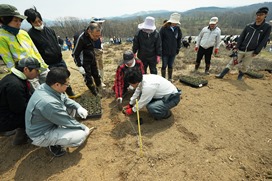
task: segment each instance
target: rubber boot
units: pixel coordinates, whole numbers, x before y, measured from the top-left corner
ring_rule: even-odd
[[[221,79],[228,73],[230,69],[228,68],[224,68],[226,69],[222,69],[224,70],[219,74],[214,77]]]
[[[161,73],[162,77],[164,77],[165,79],[166,74],[166,70],[161,69]]]
[[[169,69],[168,67],[168,79],[171,83],[173,81],[172,78],[173,69]]]
[[[93,95],[96,96],[98,95],[97,89],[95,85],[93,84],[87,84],[87,86]]]
[[[244,74],[243,72],[239,71],[239,73],[237,79],[238,80],[242,80],[242,78]]]
[[[17,128],[16,131],[15,137],[13,141],[13,145],[19,145],[26,144],[28,141],[28,137],[26,133],[24,128]]]
[[[74,99],[81,96],[79,95],[81,94],[75,94],[72,89],[71,86],[68,86],[65,92],[66,92],[66,93],[70,99]]]

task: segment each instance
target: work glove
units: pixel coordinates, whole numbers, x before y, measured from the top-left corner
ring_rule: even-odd
[[[79,67],[78,68],[79,72],[83,75],[85,75],[85,73],[86,73],[84,68],[81,66]]]
[[[124,111],[125,110],[133,107],[133,105],[129,104],[123,107]]]
[[[160,56],[157,56],[157,60],[156,58],[157,62],[158,65],[160,62]]]
[[[77,110],[78,115],[82,118],[85,119],[86,119],[86,118],[88,115],[88,111],[82,107],[79,107]]]
[[[197,52],[199,48],[197,47],[196,47],[193,49]]]
[[[134,86],[133,88],[130,84],[128,88],[126,89],[129,91],[130,91],[134,90]]]
[[[124,114],[128,116],[132,115],[134,113],[132,109],[133,108],[130,108],[126,109],[122,111],[123,113]]]
[[[218,54],[218,48],[216,48],[215,47],[214,54]]]

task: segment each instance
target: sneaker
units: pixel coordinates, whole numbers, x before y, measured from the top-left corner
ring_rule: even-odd
[[[53,146],[50,146],[48,147],[50,152],[56,157],[58,157],[62,156],[67,152],[61,147],[63,146],[57,145]]]

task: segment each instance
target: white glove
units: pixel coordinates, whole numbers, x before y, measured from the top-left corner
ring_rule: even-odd
[[[86,73],[84,68],[81,66],[79,67],[78,68],[79,72],[83,75]]]
[[[134,90],[134,87],[133,87],[130,85],[129,84],[128,90]]]
[[[79,107],[77,110],[77,112],[81,118],[86,119],[86,118],[88,115],[88,111],[82,107]]]
[[[122,97],[118,97],[116,100],[117,102],[121,104],[122,102]]]

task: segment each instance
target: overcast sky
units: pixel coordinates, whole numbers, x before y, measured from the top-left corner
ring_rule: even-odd
[[[219,7],[234,7],[247,5],[264,2],[271,2],[268,0],[265,1],[261,0],[185,0],[120,0],[57,0],[0,0],[0,4],[10,4],[16,7],[20,12],[20,13],[24,13],[24,10],[35,6],[41,14],[44,19],[49,19],[53,20],[60,17],[66,17],[68,16],[81,18],[102,17],[107,17],[118,16],[126,14],[132,14],[136,12],[142,11],[155,10],[161,10],[178,11],[180,12],[200,7],[216,6]]]

